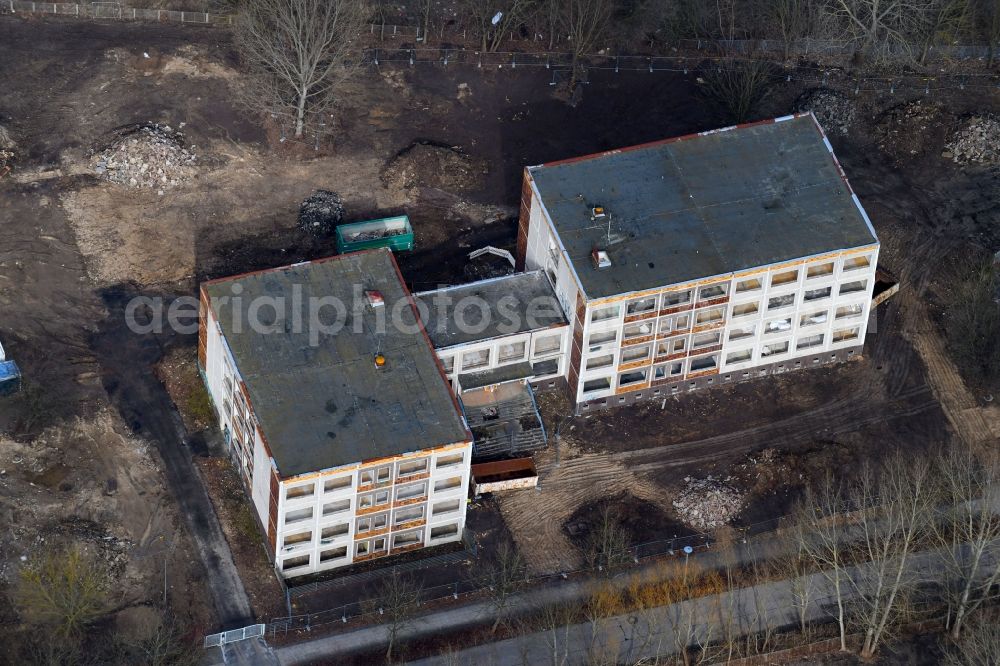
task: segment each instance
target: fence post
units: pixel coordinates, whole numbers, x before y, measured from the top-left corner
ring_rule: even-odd
[[[185,17],[184,15],[185,13],[182,9],[181,14],[181,21],[182,23],[185,22]]]

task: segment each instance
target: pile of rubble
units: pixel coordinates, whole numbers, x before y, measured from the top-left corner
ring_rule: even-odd
[[[15,156],[14,150],[15,144],[8,131],[0,124],[0,172],[3,172],[6,167],[12,164]]]
[[[877,118],[874,134],[880,149],[887,153],[901,158],[921,154],[934,145],[940,146],[941,136],[948,118],[942,104],[917,100],[888,109]]]
[[[995,164],[1000,163],[1000,120],[996,117],[987,115],[969,118],[953,135],[945,147],[942,157],[952,160],[957,163],[966,163]]]
[[[816,88],[803,93],[796,102],[796,108],[802,112],[812,111],[816,118],[827,134],[844,136],[848,135],[857,115],[857,105],[849,98],[843,94],[827,88]]]
[[[301,203],[298,219],[298,224],[301,229],[311,234],[318,236],[329,235],[342,221],[344,214],[344,207],[341,197],[337,194],[328,190],[318,190]]]
[[[685,478],[686,485],[672,504],[679,516],[685,523],[698,530],[709,530],[721,527],[729,523],[742,509],[745,498],[743,494],[728,484],[709,476],[704,479]]]
[[[408,189],[416,187],[434,188],[452,192],[470,190],[479,186],[488,170],[487,163],[474,159],[464,153],[457,147],[448,147],[425,142],[417,142],[405,149],[389,162],[382,174],[382,179],[386,186],[395,189]]]
[[[126,131],[107,149],[95,156],[93,160],[95,171],[109,181],[132,187],[157,189],[161,192],[192,177],[195,172],[196,155],[184,147],[183,135],[166,125],[147,123]]]

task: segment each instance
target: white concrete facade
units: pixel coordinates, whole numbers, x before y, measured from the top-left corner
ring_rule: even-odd
[[[441,360],[448,378],[454,390],[458,390],[458,374],[487,371],[507,365],[527,361],[539,371],[531,377],[532,382],[544,382],[565,377],[568,364],[569,326],[562,326],[492,338],[485,340],[435,349],[436,353]],[[554,367],[550,373],[542,371]]]

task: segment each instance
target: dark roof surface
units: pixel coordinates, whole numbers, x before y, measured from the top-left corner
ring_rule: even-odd
[[[568,324],[550,283],[542,271],[516,274],[415,294],[414,298],[421,303],[421,316],[426,312],[425,322],[428,335],[434,347],[439,349],[470,342]]]
[[[212,306],[251,398],[254,412],[283,478],[343,465],[468,440],[468,434],[449,387],[438,368],[435,354],[420,330],[411,306],[393,307],[408,296],[389,250],[372,250],[250,274],[205,284],[208,297],[231,296],[233,283],[241,285],[241,332],[235,330],[234,310],[228,303]],[[346,305],[345,325],[337,334],[318,334],[318,344],[310,344],[308,309],[297,331],[292,314],[293,284],[301,287],[301,303],[308,304],[311,297],[336,297]],[[254,332],[247,324],[250,304],[258,296],[287,297],[285,324],[278,322],[279,333]],[[355,304],[355,286],[359,291],[379,290],[386,304],[376,312],[363,297]],[[388,322],[395,309],[403,326],[377,326],[380,315]],[[379,351],[386,357],[386,366],[377,370],[373,358]],[[322,319],[329,324],[334,308],[324,310]],[[262,307],[260,313],[274,313],[272,308]]]
[[[528,169],[589,300],[679,283],[877,242],[870,225],[853,199],[851,191],[811,114],[634,147]],[[594,248],[607,249],[613,266],[595,269],[590,256]],[[610,213],[610,240],[608,219],[592,219],[591,207],[602,206]]]

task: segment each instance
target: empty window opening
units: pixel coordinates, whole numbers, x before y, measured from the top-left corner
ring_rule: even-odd
[[[285,547],[301,543],[305,543],[312,540],[312,531],[306,531],[284,536],[283,540],[283,544]]]
[[[783,319],[771,320],[766,323],[764,331],[766,333],[775,333],[790,330],[792,325],[791,318],[785,318]]]
[[[309,565],[310,560],[310,555],[303,555],[283,560],[282,565],[282,570],[285,571]]]
[[[345,558],[347,554],[347,546],[342,546],[342,547],[321,551],[320,556],[320,562],[325,562]]]
[[[756,333],[756,325],[731,329],[729,333],[729,340],[732,341],[753,337]]]
[[[550,335],[535,338],[533,356],[536,358],[540,356],[558,353],[561,351],[562,335]]]
[[[773,356],[783,354],[789,351],[789,341],[784,341],[782,342],[777,342],[762,346],[760,352],[761,357]]]
[[[800,319],[800,326],[805,326],[819,324],[827,322],[828,318],[828,311],[820,311],[803,315]]]
[[[285,518],[285,524],[288,524],[313,519],[313,509],[311,506],[310,508],[302,509],[286,513]]]
[[[798,269],[794,270],[774,274],[771,279],[771,287],[792,283],[798,280]]]
[[[794,305],[795,299],[795,294],[780,295],[782,296],[771,297],[768,302],[768,308],[769,310],[782,308]]]
[[[483,349],[467,352],[462,355],[462,370],[467,370],[487,366],[490,361],[490,349]]]
[[[341,476],[328,479],[324,481],[324,492],[327,493],[351,487],[352,481],[352,476]]]
[[[323,528],[321,535],[321,540],[331,539],[348,534],[349,530],[349,523],[342,523]]]
[[[588,393],[610,389],[611,383],[611,379],[608,377],[604,377],[600,378],[585,381],[583,387],[584,393]]]
[[[736,292],[739,293],[750,292],[758,290],[761,288],[761,280],[757,278],[750,278],[737,282],[736,287]]]
[[[314,484],[310,483],[311,484],[288,487],[286,490],[286,499],[294,499],[312,496],[314,493]]]
[[[434,492],[440,492],[459,488],[462,484],[462,478],[459,476],[447,479],[436,481],[434,487]]]
[[[805,301],[810,301],[823,299],[829,297],[832,291],[832,287],[828,286],[827,287],[805,291],[803,297]]]
[[[626,315],[628,316],[650,312],[656,309],[656,297],[652,296],[638,299],[628,303],[626,309]]]
[[[436,517],[440,515],[445,515],[459,510],[460,506],[460,500],[449,500],[444,502],[440,502],[433,505],[432,511],[432,515]]]
[[[757,313],[759,309],[759,305],[756,301],[752,303],[734,305],[733,310],[733,316],[737,317],[749,315]]]
[[[673,307],[690,302],[691,298],[691,289],[679,292],[669,292],[662,295],[662,308],[668,308]]]
[[[862,269],[870,266],[870,256],[859,256],[845,259],[843,266],[843,271],[849,271]]]
[[[591,316],[591,321],[594,322],[605,321],[616,318],[620,315],[620,306],[616,303],[615,305],[599,308],[592,311]]]
[[[751,360],[753,351],[748,349],[731,353],[726,356],[726,364],[733,364],[740,363]]]
[[[648,369],[641,369],[638,370],[622,373],[619,377],[618,385],[621,387],[646,382]]]
[[[524,359],[526,354],[526,342],[522,341],[513,343],[499,345],[498,350],[498,358],[499,362],[506,362],[519,361]]]
[[[589,336],[589,346],[593,347],[615,342],[617,338],[617,329],[605,332],[593,333]]]
[[[824,338],[824,333],[801,337],[796,344],[796,349],[800,350],[822,345]]]
[[[866,290],[867,282],[865,279],[860,281],[854,281],[845,283],[840,286],[839,291],[840,295],[862,291]]]
[[[815,278],[832,275],[834,268],[833,261],[821,264],[814,265],[807,268],[807,279]]]
[[[627,340],[634,338],[652,335],[654,322],[651,320],[628,325],[623,329],[623,339]]]
[[[457,523],[431,528],[430,537],[432,540],[441,539],[449,537],[457,536],[458,532],[458,526]]]
[[[844,306],[837,308],[835,318],[838,319],[852,318],[861,316],[863,312],[863,306],[860,304],[854,304],[850,305]]]
[[[706,286],[701,288],[699,294],[699,299],[704,300],[713,299],[725,296],[727,293],[727,289],[728,285],[718,284]]]
[[[692,359],[690,365],[690,372],[698,372],[718,367],[718,356],[713,354],[709,356]]]
[[[860,329],[857,327],[853,328],[838,330],[833,332],[832,339],[834,343],[842,342],[850,340],[854,340],[858,338]]]
[[[428,458],[422,458],[417,460],[405,461],[399,463],[397,476],[402,477],[409,476],[426,472],[428,469]]]
[[[627,363],[648,360],[652,346],[648,344],[646,345],[640,345],[636,347],[628,348],[624,348],[621,353],[621,363]]]
[[[694,350],[721,344],[721,332],[719,331],[705,333],[697,334],[692,337],[692,349]]]
[[[401,486],[396,489],[396,501],[404,501],[422,497],[426,495],[427,483],[417,483],[412,485]]]
[[[608,354],[606,355],[592,357],[587,360],[586,367],[587,370],[591,370],[611,366],[614,361],[614,354]]]
[[[695,324],[698,326],[720,322],[724,319],[725,313],[725,308],[710,308],[710,309],[699,311],[696,315]]]
[[[328,503],[323,506],[323,516],[327,516],[344,511],[349,511],[351,504],[351,499],[346,499]]]

